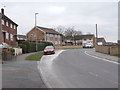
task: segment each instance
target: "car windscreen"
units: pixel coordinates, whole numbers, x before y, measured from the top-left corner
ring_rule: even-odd
[[[93,45],[90,43],[86,43],[86,45]]]
[[[44,49],[54,49],[54,47],[52,46],[48,46]]]

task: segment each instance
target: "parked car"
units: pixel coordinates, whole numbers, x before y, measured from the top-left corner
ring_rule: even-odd
[[[88,43],[84,44],[83,48],[93,48],[93,44],[91,43]]]
[[[44,50],[44,55],[51,54],[55,54],[55,50],[53,46],[46,46]]]

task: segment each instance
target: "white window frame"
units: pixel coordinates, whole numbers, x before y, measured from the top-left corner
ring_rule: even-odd
[[[9,40],[9,34],[10,33],[6,32],[6,39]]]
[[[14,25],[14,29],[16,29],[16,25]]]
[[[8,26],[8,21],[6,21],[6,25],[8,28],[9,24]]]
[[[2,18],[2,25],[4,25],[4,21],[5,22]]]
[[[55,35],[55,38],[57,38],[57,35]]]
[[[60,38],[60,35],[58,35],[58,38]]]
[[[10,28],[12,28],[12,23],[10,23]]]
[[[14,35],[10,34],[10,40],[13,41],[13,36]]]

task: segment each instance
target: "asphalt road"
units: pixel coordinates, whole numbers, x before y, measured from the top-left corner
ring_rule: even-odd
[[[52,61],[52,65],[50,65],[50,68],[49,73],[50,71],[54,74],[50,74],[52,75],[48,77],[47,78],[48,82],[50,80],[50,85],[54,88],[118,88],[118,64],[117,64],[110,62],[95,58],[90,56],[84,53],[88,49],[78,49],[76,50],[67,50],[63,52],[56,58]],[[52,78],[50,79],[49,77],[50,77]]]

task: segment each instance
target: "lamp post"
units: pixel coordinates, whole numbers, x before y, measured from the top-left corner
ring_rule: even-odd
[[[40,13],[35,13],[35,28],[36,30],[37,22],[37,17],[36,16]],[[37,29],[36,32],[36,52],[38,50],[37,43],[38,43],[37,40]]]

